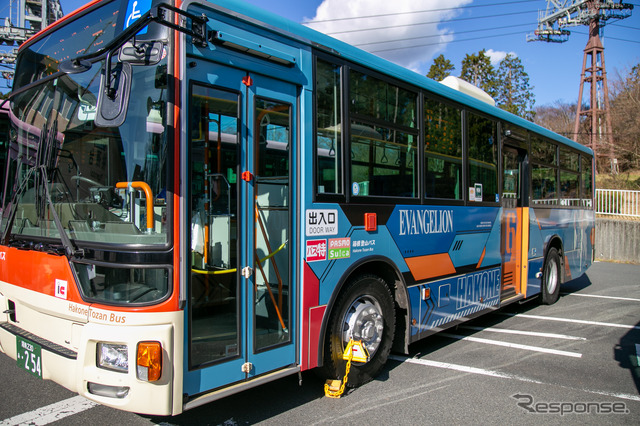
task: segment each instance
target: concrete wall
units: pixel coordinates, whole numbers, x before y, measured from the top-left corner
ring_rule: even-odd
[[[596,218],[596,231],[595,254],[596,259],[608,261],[614,261],[635,263],[640,264],[640,221]]]

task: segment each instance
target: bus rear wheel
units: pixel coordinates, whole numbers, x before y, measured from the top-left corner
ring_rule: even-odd
[[[561,263],[559,254],[556,248],[550,248],[547,254],[544,266],[542,282],[542,303],[548,305],[555,303],[558,299],[560,290],[561,278]]]
[[[355,341],[361,340],[369,353],[369,361],[364,363],[352,362],[346,387],[357,387],[372,380],[380,371],[386,362],[392,346],[395,329],[395,314],[394,303],[389,287],[385,281],[376,275],[362,275],[349,282],[338,298],[328,324],[328,332],[325,342],[323,375],[329,379],[343,378],[347,364],[343,359],[343,353],[351,337]]]

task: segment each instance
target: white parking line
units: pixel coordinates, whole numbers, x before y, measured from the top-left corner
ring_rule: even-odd
[[[612,397],[634,401],[640,401],[640,396],[636,395],[595,390],[591,389],[583,389],[551,383],[547,383],[525,377],[504,373],[496,371],[454,364],[415,358],[409,358],[390,354],[389,358],[404,363],[408,363],[426,366],[446,369],[468,373],[489,376],[498,378],[515,380],[523,382],[545,385],[558,386],[562,388],[582,391],[588,393]]]
[[[28,425],[45,425],[92,408],[98,404],[81,396],[77,396],[25,413],[0,421],[1,426],[30,424]]]
[[[488,328],[473,326],[460,325],[458,328],[474,330],[475,331],[485,331],[489,332],[509,334],[530,336],[537,337],[554,338],[568,340],[577,340],[586,341],[587,339],[583,337],[572,336],[552,333],[535,332],[529,331],[506,329],[492,327]]]
[[[613,296],[600,295],[590,294],[568,293],[562,293],[562,295],[586,297],[609,299],[627,301],[631,301],[640,302],[640,299],[634,298],[621,297]]]
[[[520,317],[525,318],[545,320],[563,322],[593,325],[608,327],[620,328],[636,330],[640,330],[640,326],[627,325],[621,324],[608,323],[592,321],[553,317],[542,316],[525,314],[517,314],[502,312],[496,312],[496,314],[514,317]]]
[[[390,355],[389,358],[400,362],[416,364],[432,367],[447,369],[468,373],[490,376],[500,378],[511,379],[533,383],[543,384],[543,382],[518,376],[500,372],[455,364],[447,363],[417,358],[410,358],[394,355]]]
[[[439,333],[439,335],[456,339],[461,340],[494,345],[498,346],[544,353],[577,358],[581,358],[582,354],[578,353],[533,346],[499,341],[474,337],[458,335],[447,333]]]

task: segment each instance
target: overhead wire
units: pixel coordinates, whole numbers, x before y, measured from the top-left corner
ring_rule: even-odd
[[[453,18],[448,20],[436,21],[399,25],[369,28],[326,33],[327,35],[354,33],[357,32],[379,30],[431,24],[437,24],[445,22],[451,22],[501,17],[509,15],[528,14],[536,11],[525,11],[523,12],[514,12],[497,15],[487,15],[476,17]],[[358,43],[353,44],[359,47],[390,43],[423,39],[428,38],[440,37],[444,34],[436,34],[419,37],[416,37],[392,40],[383,40],[378,42]],[[447,43],[470,41],[481,39],[495,38],[520,34],[526,35],[529,31],[512,32],[471,38],[452,40]],[[369,50],[372,53],[376,53],[420,47],[427,47],[441,44],[441,42],[431,43],[383,49]],[[486,31],[492,31],[498,29],[514,28],[519,26],[528,25],[532,26],[536,24],[519,24],[499,27],[462,31],[456,31],[455,34],[459,34]],[[607,38],[613,40],[640,44],[640,41],[619,38],[607,36]],[[579,34],[587,34],[575,30],[571,32]],[[374,16],[389,16],[387,15],[371,15]],[[625,27],[625,26],[616,24],[614,25]],[[632,27],[627,28],[636,29]]]
[[[640,40],[631,40],[619,38],[608,36],[604,36],[603,39],[605,40],[609,39],[611,40],[622,41],[627,42],[640,44]],[[589,34],[585,32],[577,31],[573,30],[572,33],[583,35],[587,35],[588,36]]]
[[[363,46],[379,44],[406,41],[416,40],[429,38],[440,37],[448,34],[433,34],[435,35],[430,35],[400,39],[379,41],[379,42],[358,43],[354,43],[354,46]],[[500,27],[486,28],[472,30],[462,31],[456,31],[455,33],[456,35],[470,33],[486,31],[491,31],[499,29],[503,29],[520,27],[525,26],[530,27],[533,23],[526,23],[522,24],[510,25]]]
[[[447,42],[447,43],[451,43],[468,41],[472,41],[482,39],[495,38],[513,35],[526,34],[526,32],[520,31],[514,32],[494,35],[490,35],[481,37],[476,37],[464,39],[458,39]],[[442,42],[436,42],[432,43],[422,44],[403,47],[399,47],[386,49],[374,50],[369,50],[370,53],[377,53],[397,50],[413,48],[433,46],[442,44]]]
[[[341,31],[327,32],[326,35],[348,34],[369,31],[375,31],[416,26],[483,19],[487,19],[524,14],[531,14],[538,11],[533,10],[529,11],[524,11],[469,17],[456,17],[447,19],[398,25],[384,26],[357,29]],[[342,21],[360,19],[365,19],[431,12],[439,12],[451,10],[468,9],[480,7],[499,6],[519,4],[538,0],[524,0],[522,1],[516,1],[475,5],[471,5],[448,8],[442,8],[427,10],[381,14],[311,21],[302,22],[306,25],[311,24]],[[427,36],[363,43],[354,43],[355,46],[367,46],[397,42],[416,40],[443,36],[443,34],[436,34]],[[494,38],[527,33],[528,32],[512,32],[465,39],[453,40],[447,43],[455,42],[470,41],[481,39]],[[418,47],[426,47],[441,44],[441,42],[431,43],[386,49],[370,50],[372,53],[376,53]],[[512,28],[526,24],[490,28],[455,32],[457,34]],[[611,37],[606,37],[612,40],[635,43],[640,43],[640,41]],[[618,24],[609,24],[626,28],[635,29],[639,29]],[[579,34],[584,33],[573,31]]]
[[[640,30],[640,28],[634,27],[629,26],[616,23],[613,23],[608,25],[608,26],[612,26],[624,28],[635,30]]]
[[[512,1],[499,3],[481,4],[474,4],[463,6],[425,10],[392,13],[361,16],[339,18],[319,20],[302,21],[302,24],[310,24],[341,21],[359,19],[366,19],[371,18],[395,16],[407,14],[427,13],[453,10],[477,8],[482,7],[488,7],[510,5],[536,1],[540,0],[521,0],[519,1]]]
[[[537,12],[536,10],[531,10],[527,11],[515,12],[506,13],[473,17],[457,18],[445,19],[427,22],[412,23],[412,24],[395,25],[380,27],[367,28],[343,31],[330,32],[324,33],[328,35],[343,34],[368,31],[376,31],[380,30],[416,26],[434,24],[438,24],[446,22],[453,22],[483,19],[526,14],[531,14]]]

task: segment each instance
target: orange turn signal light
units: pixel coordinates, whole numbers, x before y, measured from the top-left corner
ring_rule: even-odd
[[[151,341],[153,342],[141,342],[138,344],[137,355],[137,376],[139,379],[151,382],[159,380],[162,374],[162,347],[160,342]]]

